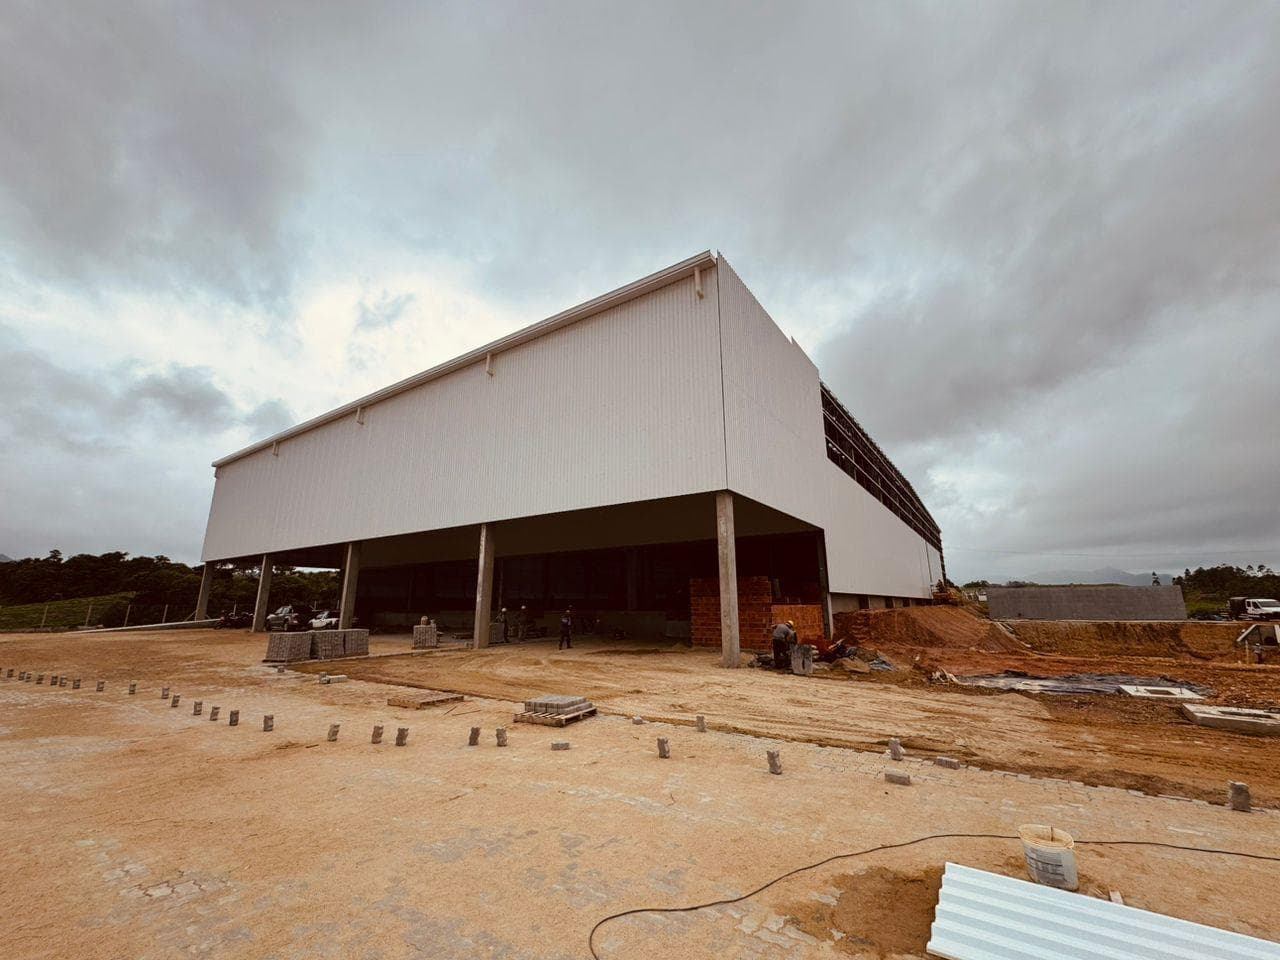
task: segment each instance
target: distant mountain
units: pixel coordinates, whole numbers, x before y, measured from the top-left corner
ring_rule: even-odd
[[[1105,567],[1092,570],[1059,570],[1043,571],[1029,575],[1026,580],[1040,584],[1052,585],[1067,584],[1118,584],[1136,586],[1151,586],[1151,572],[1139,573],[1131,573],[1117,568]],[[1159,576],[1162,585],[1169,585],[1176,574],[1160,571]]]
[[[7,562],[14,562],[12,558],[4,554],[0,554],[0,563]]]

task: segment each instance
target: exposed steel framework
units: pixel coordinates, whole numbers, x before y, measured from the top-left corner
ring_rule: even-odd
[[[828,458],[895,514],[922,538],[940,552],[942,551],[940,528],[929,513],[912,486],[825,384],[821,382],[820,387]]]

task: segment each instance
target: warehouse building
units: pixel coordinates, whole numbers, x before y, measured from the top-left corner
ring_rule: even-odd
[[[262,630],[269,607],[293,599],[269,594],[272,565],[339,568],[342,616],[376,627],[406,628],[425,613],[473,633],[477,646],[487,645],[497,611],[522,607],[551,624],[568,605],[606,635],[687,637],[722,647],[724,663],[736,666],[741,648],[766,646],[770,620],[787,612],[802,625],[802,641],[829,627],[832,611],[926,602],[944,572],[939,528],[906,480],[828,389],[807,354],[779,329],[723,258],[707,251],[215,461],[216,481],[202,555],[206,570],[200,613],[204,615],[213,566],[222,562],[262,564],[255,628]]]

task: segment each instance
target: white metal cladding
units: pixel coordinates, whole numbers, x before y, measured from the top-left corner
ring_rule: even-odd
[[[930,954],[949,960],[1189,960],[1280,960],[1280,945],[1255,938],[947,862],[928,948]]]
[[[308,546],[723,489],[726,485],[715,267],[702,266],[702,298],[697,297],[692,275],[507,348],[494,356],[492,377],[483,358],[365,405],[361,424],[352,405],[345,415],[284,436],[275,455],[270,444],[220,461],[202,559],[226,559]]]
[[[721,314],[728,487],[825,530],[829,587],[833,592],[927,598],[941,574],[939,553],[827,457],[818,369],[799,346],[783,334],[722,256],[715,271]]]

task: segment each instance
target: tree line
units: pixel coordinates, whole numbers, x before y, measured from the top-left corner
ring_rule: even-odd
[[[120,625],[127,611],[130,623],[159,622],[166,608],[169,621],[187,618],[195,611],[203,569],[202,565],[190,566],[162,556],[134,556],[118,551],[96,555],[80,554],[64,558],[60,550],[51,550],[48,555],[0,563],[0,607],[46,603],[78,598],[127,595],[107,606],[92,621],[109,626]],[[318,607],[336,605],[338,589],[337,576],[333,571],[313,572],[275,566],[271,593],[273,606],[295,601]],[[215,570],[208,609],[211,617],[233,609],[253,609],[260,569],[253,565],[218,565]]]

